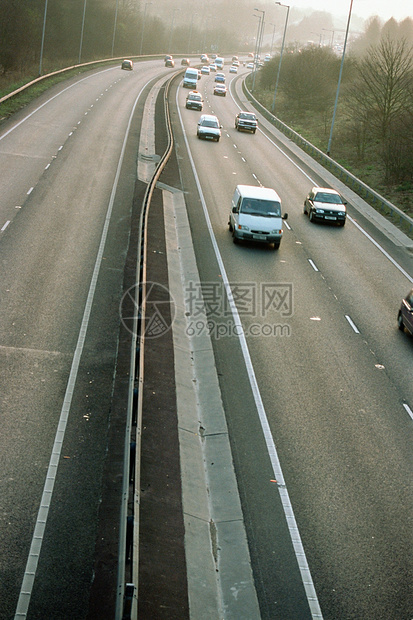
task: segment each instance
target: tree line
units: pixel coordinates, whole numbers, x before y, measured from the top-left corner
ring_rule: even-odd
[[[28,73],[30,69],[34,70],[39,61],[44,33],[43,49],[46,71],[78,63],[81,51],[81,61],[86,62],[104,58],[169,53],[181,54],[202,52],[214,48],[234,50],[240,45],[238,30],[234,30],[229,8],[224,6],[210,18],[202,7],[192,12],[177,8],[171,9],[170,5],[159,6],[154,2],[126,0],[1,0],[0,15],[0,76],[12,72]],[[243,16],[247,10],[243,0],[239,0]]]

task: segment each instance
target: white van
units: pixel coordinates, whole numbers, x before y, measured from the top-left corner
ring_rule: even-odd
[[[196,90],[197,86],[198,76],[198,69],[194,68],[190,68],[186,69],[185,74],[183,80],[183,86],[187,88],[191,88],[192,90]]]
[[[234,244],[241,240],[248,240],[268,243],[272,243],[275,249],[279,248],[283,234],[282,221],[288,219],[288,214],[281,215],[281,200],[274,189],[247,185],[238,185],[234,191],[228,225],[233,237]]]
[[[220,57],[216,57],[215,59],[215,63],[217,68],[218,69],[222,70],[224,66],[224,58]]]

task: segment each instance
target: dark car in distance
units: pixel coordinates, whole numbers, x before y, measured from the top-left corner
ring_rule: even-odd
[[[406,296],[402,301],[398,314],[397,320],[399,329],[402,331],[407,330],[413,336],[413,288]]]
[[[133,63],[131,60],[125,59],[122,61],[121,68],[121,69],[126,70],[133,70]]]
[[[344,226],[346,221],[346,202],[340,194],[335,190],[329,188],[313,187],[307,196],[304,202],[304,214],[308,214],[310,221],[314,222],[319,221],[334,223],[340,226]]]

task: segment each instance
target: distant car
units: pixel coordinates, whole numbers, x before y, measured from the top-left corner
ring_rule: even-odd
[[[165,54],[164,61],[166,62],[168,60],[173,59],[173,56],[168,54],[166,56]]]
[[[335,190],[329,188],[313,187],[304,202],[304,214],[308,214],[310,221],[314,222],[317,221],[332,222],[344,227],[347,213],[346,206],[346,202],[340,194]]]
[[[212,63],[209,65],[210,71],[215,72],[217,71],[217,68],[215,63]]]
[[[205,63],[209,62],[209,59],[207,54],[202,54],[200,58],[202,63],[203,62]]]
[[[165,67],[171,67],[173,68],[175,66],[175,62],[174,62],[173,58],[168,58],[165,62]]]
[[[226,88],[225,84],[219,84],[219,83],[214,86],[213,94],[215,95],[222,96],[226,96],[227,92],[227,88]]]
[[[133,70],[133,62],[130,60],[127,59],[123,60],[121,65],[121,69],[126,70]]]
[[[397,320],[399,329],[402,331],[406,328],[409,333],[413,336],[413,288],[401,302],[401,306],[399,310]]]
[[[238,57],[239,56],[233,56],[232,58],[232,62],[240,60],[238,58]]]
[[[198,122],[197,131],[197,136],[200,140],[201,138],[207,139],[214,140],[218,142],[221,136],[221,126],[217,117],[213,115],[204,114],[200,118]]]
[[[236,115],[235,120],[235,128],[239,131],[250,131],[255,134],[258,124],[258,122],[255,113],[251,112],[241,111]]]
[[[225,83],[225,74],[220,72],[218,72],[215,77],[215,82],[220,83]]]
[[[234,74],[238,73],[238,69],[237,66],[233,65],[232,64],[229,70],[229,73],[236,73]]]
[[[251,62],[246,65],[247,69],[254,69],[254,64],[255,63]]]
[[[186,109],[191,109],[199,111],[202,111],[203,107],[203,101],[201,93],[197,91],[192,91],[188,93],[186,100]]]
[[[183,58],[181,61],[181,65],[184,66],[190,66],[190,60],[187,58]]]
[[[240,63],[238,59],[237,60],[233,60],[232,62],[232,66],[234,66],[239,67],[240,65]]]
[[[203,66],[201,69],[201,74],[205,75],[209,75],[210,73],[210,67],[208,66]]]

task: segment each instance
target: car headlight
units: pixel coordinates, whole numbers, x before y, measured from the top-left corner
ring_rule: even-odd
[[[317,208],[315,209],[316,213],[322,214],[324,213],[324,209]]]
[[[338,212],[338,215],[341,216],[345,216],[346,214],[346,212],[344,211],[340,212]]]
[[[238,225],[238,229],[240,230],[249,231],[249,227],[248,227],[244,225]]]
[[[276,230],[272,230],[270,234],[283,234],[283,230],[275,229]]]

